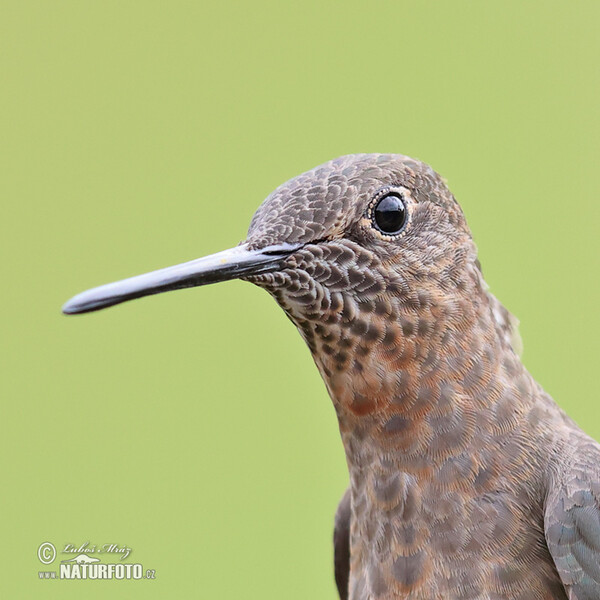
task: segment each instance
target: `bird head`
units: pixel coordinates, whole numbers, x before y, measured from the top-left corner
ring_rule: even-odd
[[[425,287],[439,286],[439,293],[456,281],[466,260],[474,260],[474,249],[462,212],[440,177],[427,165],[401,155],[365,154],[340,157],[292,179],[275,190],[261,205],[252,219],[246,240],[236,247],[213,255],[92,289],[72,298],[62,309],[67,314],[90,312],[143,296],[237,278],[245,279],[268,289],[294,318],[317,318],[335,293],[341,294],[355,302],[375,301],[385,294],[416,300]]]

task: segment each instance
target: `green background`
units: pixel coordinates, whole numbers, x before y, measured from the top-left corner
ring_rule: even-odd
[[[0,2],[0,153],[2,317],[0,439],[0,596],[5,597],[100,598],[335,598],[331,561],[332,517],[348,477],[331,402],[301,338],[267,293],[246,283],[235,282],[159,296],[73,319],[60,316],[62,302],[85,288],[228,248],[242,240],[254,210],[277,184],[332,157],[352,152],[398,152],[424,159],[445,176],[468,216],[491,290],[520,318],[527,367],[587,432],[600,438],[596,383],[598,348],[599,118],[599,2],[239,2],[5,1]],[[119,582],[38,581],[37,548],[42,541],[79,544],[86,542],[127,544],[134,550],[129,560],[157,570],[157,581]]]

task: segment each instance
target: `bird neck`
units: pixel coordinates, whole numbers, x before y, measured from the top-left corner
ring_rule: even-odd
[[[509,433],[515,428],[515,421],[526,412],[534,401],[536,384],[524,368],[509,341],[509,315],[488,292],[479,270],[475,265],[467,283],[446,296],[438,291],[422,289],[411,298],[395,297],[378,302],[355,301],[348,320],[327,319],[324,324],[304,323],[305,339],[309,340],[315,361],[324,379],[335,407],[351,473],[385,456],[393,469],[411,473],[433,472],[451,459],[467,454],[472,457],[484,448],[478,437],[482,430]]]

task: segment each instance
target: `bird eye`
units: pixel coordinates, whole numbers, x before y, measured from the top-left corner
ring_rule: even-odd
[[[407,212],[406,207],[401,197],[395,193],[388,193],[381,198],[375,206],[372,213],[373,222],[378,230],[387,235],[397,235],[403,228],[407,219]]]

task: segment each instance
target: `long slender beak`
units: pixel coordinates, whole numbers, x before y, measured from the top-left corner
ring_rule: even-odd
[[[178,289],[203,285],[278,270],[287,257],[301,246],[286,244],[271,246],[258,250],[249,250],[246,245],[242,245],[205,257],[98,287],[76,295],[63,306],[62,311],[66,314],[77,314],[98,310],[133,299]]]

